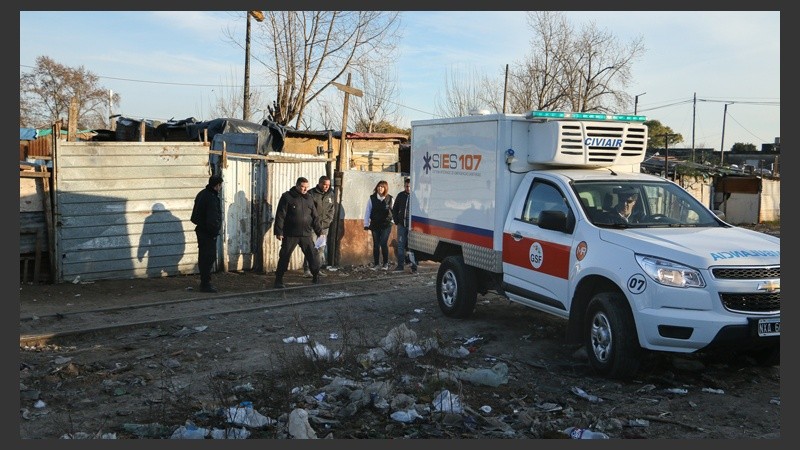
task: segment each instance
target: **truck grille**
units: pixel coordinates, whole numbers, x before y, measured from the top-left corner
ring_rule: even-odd
[[[780,266],[773,267],[723,267],[713,268],[712,271],[713,276],[717,279],[740,280],[771,279],[780,278]]]
[[[740,313],[747,313],[770,314],[780,312],[780,292],[774,293],[721,293],[720,297],[725,308],[730,311]]]

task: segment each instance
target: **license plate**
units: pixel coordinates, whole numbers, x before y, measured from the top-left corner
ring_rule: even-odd
[[[764,318],[758,320],[757,325],[758,335],[759,337],[774,336],[780,336],[780,318]]]

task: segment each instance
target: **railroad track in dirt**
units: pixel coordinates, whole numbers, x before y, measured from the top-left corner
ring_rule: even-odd
[[[378,296],[391,292],[430,289],[436,277],[436,272],[421,272],[417,274],[407,274],[319,284],[307,284],[279,289],[271,289],[173,300],[52,314],[33,317],[20,317],[20,346],[36,346],[61,337],[73,337],[91,333],[106,332],[116,329],[142,326],[196,317],[215,316],[252,312],[266,308],[275,309],[361,297]]]

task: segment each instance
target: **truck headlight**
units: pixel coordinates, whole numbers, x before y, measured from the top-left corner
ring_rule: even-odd
[[[700,273],[696,270],[681,264],[671,261],[651,256],[641,255],[635,255],[636,259],[642,270],[656,282],[666,286],[687,288],[692,287],[705,287],[705,283]]]

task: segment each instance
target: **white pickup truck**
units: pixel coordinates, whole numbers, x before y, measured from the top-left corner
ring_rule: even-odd
[[[725,347],[745,352],[765,364],[779,364],[780,320],[780,238],[728,224],[673,181],[640,172],[648,135],[644,117],[533,111],[527,114],[494,114],[412,122],[411,169],[412,188],[409,250],[417,260],[440,261],[436,288],[438,304],[443,314],[463,319],[476,308],[477,295],[493,291],[513,301],[567,319],[567,339],[585,344],[591,365],[598,374],[613,378],[629,378],[637,372],[643,351],[693,352]]]

